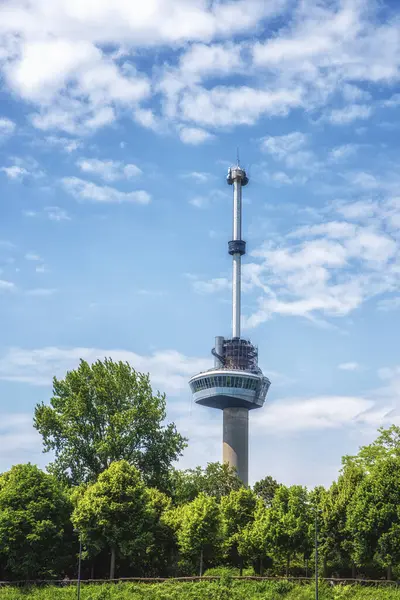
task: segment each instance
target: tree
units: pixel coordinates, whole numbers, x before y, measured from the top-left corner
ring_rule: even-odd
[[[378,461],[370,468],[370,472],[366,475],[354,494],[348,510],[348,516],[347,527],[354,541],[354,557],[357,564],[361,565],[370,560],[374,560],[379,564],[387,568],[388,580],[392,578],[392,567],[400,561],[400,509],[399,505],[400,491],[400,457],[393,454],[383,459],[380,455]]]
[[[53,379],[53,396],[50,401],[50,405],[38,404],[35,409],[34,426],[43,437],[44,451],[55,451],[55,460],[50,467],[50,471],[72,483],[92,482],[115,461],[125,460],[139,469],[148,485],[163,488],[166,484],[171,463],[181,455],[186,441],[177,431],[174,424],[162,425],[167,413],[165,395],[153,394],[148,375],[137,372],[127,363],[106,359],[90,365],[82,359],[78,369],[67,373],[64,380]]]
[[[165,517],[165,521],[175,530],[179,551],[184,558],[191,560],[194,564],[199,560],[200,575],[203,571],[203,566],[205,561],[215,561],[220,551],[221,537],[221,518],[219,506],[215,498],[201,492],[193,501],[185,505],[179,506],[171,511]]]
[[[361,447],[356,456],[344,456],[342,460],[344,467],[350,463],[355,464],[367,472],[378,463],[387,458],[400,458],[400,426],[393,425],[386,429],[382,427],[378,429],[379,435],[375,441],[368,445]]]
[[[151,487],[148,491],[149,495],[149,503],[154,515],[154,519],[151,530],[153,535],[153,540],[147,551],[146,560],[144,564],[144,573],[148,576],[160,576],[160,574],[167,576],[171,574],[171,570],[174,566],[174,557],[176,545],[173,530],[164,522],[164,515],[171,510],[171,499],[157,489]]]
[[[319,522],[320,554],[323,559],[324,576],[327,576],[327,561],[329,560],[346,566],[350,564],[354,567],[353,554],[353,537],[347,526],[347,513],[353,497],[364,476],[364,470],[354,462],[347,462],[342,469],[337,482],[333,482],[329,490],[319,487],[310,494],[313,502],[321,511]]]
[[[270,507],[271,505],[277,489],[278,489],[279,485],[275,479],[270,476],[266,476],[266,477],[255,483],[253,489],[255,494],[263,500],[265,504],[265,506]]]
[[[291,560],[297,553],[306,554],[310,547],[310,525],[312,521],[311,507],[308,502],[308,494],[306,488],[296,485],[289,487],[281,485],[277,490],[270,508],[266,510],[265,517],[263,524],[267,546],[270,552],[275,554],[286,561],[286,574],[289,574]]]
[[[13,467],[0,477],[0,549],[1,563],[5,576],[22,579],[47,578],[55,576],[68,561],[68,552],[71,552],[72,530],[70,519],[72,508],[67,494],[54,477],[41,471],[38,467],[30,464],[21,464]]]
[[[141,562],[154,542],[153,529],[156,517],[149,491],[142,480],[139,471],[125,461],[119,461],[111,464],[99,477],[96,483],[89,485],[77,499],[77,503],[72,516],[72,522],[81,534],[84,541],[92,554],[105,547],[109,548],[111,552],[110,567],[110,579],[114,579],[116,558],[120,556],[129,559],[140,568]]]
[[[243,485],[242,481],[238,477],[236,471],[226,463],[209,463],[204,470],[200,467],[183,471],[175,470],[171,472],[171,487],[174,500],[176,504],[184,504],[192,501],[202,492],[216,498],[219,502],[223,496],[227,496],[231,491],[240,489]]]
[[[257,498],[254,513],[254,517],[241,531],[240,536],[238,536],[238,554],[245,560],[253,562],[256,573],[262,575],[265,567],[271,566],[272,560],[268,553],[269,549],[268,542],[268,516],[269,510],[261,498]]]
[[[240,551],[239,547],[240,541],[244,531],[254,520],[257,499],[253,491],[244,487],[237,491],[232,491],[229,495],[222,498],[221,503],[221,510],[223,525],[224,549],[230,561],[237,565],[239,561],[241,575],[243,568],[243,561],[244,557]]]

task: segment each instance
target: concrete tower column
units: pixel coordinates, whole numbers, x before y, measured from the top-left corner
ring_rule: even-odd
[[[235,467],[239,477],[247,487],[248,483],[248,442],[249,420],[249,409],[240,407],[223,408],[223,462],[228,463],[231,467]]]

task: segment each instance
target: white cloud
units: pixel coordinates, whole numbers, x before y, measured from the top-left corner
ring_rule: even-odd
[[[142,174],[142,172],[140,168],[133,164],[125,164],[119,161],[109,160],[101,160],[97,159],[81,158],[76,163],[82,172],[97,175],[106,181],[115,181],[121,179],[128,179],[136,177]]]
[[[214,135],[202,129],[191,127],[181,127],[179,130],[179,136],[182,142],[186,144],[197,145],[201,144],[214,138]]]
[[[0,433],[0,446],[2,449],[0,460],[0,470],[3,472],[15,464],[29,462],[43,464],[43,456],[41,452],[41,439],[39,434],[33,427],[31,414],[23,413],[3,413],[0,414],[0,420],[2,425]]]
[[[380,201],[339,202],[321,209],[320,216],[326,219],[324,223],[314,223],[291,230],[284,236],[265,244],[251,253],[255,260],[247,266],[254,271],[248,282],[248,289],[259,293],[258,309],[244,319],[245,326],[254,327],[271,318],[274,314],[305,317],[320,324],[329,324],[324,320],[348,315],[370,299],[376,297],[379,302],[384,301],[384,295],[398,290],[400,286],[400,240],[397,232],[400,219],[400,203],[390,198]],[[327,216],[333,213],[344,215],[345,219],[328,220]],[[303,211],[302,220],[308,214]],[[315,214],[309,214],[315,222]]]
[[[335,124],[348,123],[357,118],[367,118],[371,111],[369,90],[375,85],[395,84],[399,80],[398,27],[396,12],[387,11],[383,17],[369,2],[320,2],[308,0],[288,4],[285,0],[227,0],[213,4],[202,0],[161,0],[138,7],[121,0],[116,0],[112,6],[105,0],[98,0],[95,12],[90,4],[53,0],[50,11],[45,0],[14,0],[11,7],[7,5],[0,7],[0,50],[4,80],[12,92],[36,107],[31,119],[35,127],[45,130],[57,129],[81,136],[111,123],[128,112],[137,123],[154,130],[163,131],[179,122],[189,129],[200,127],[233,127],[237,124],[253,124],[263,115],[286,115],[294,108],[310,111],[324,109],[339,97],[350,105],[331,112],[330,119]],[[171,48],[170,55],[161,63],[156,59],[150,76],[139,70],[141,49],[152,56],[165,47]],[[266,27],[266,20],[282,14],[286,17],[275,22],[273,28]],[[268,32],[258,41],[253,41],[259,31]],[[395,106],[395,96],[386,101],[388,106]]]
[[[185,91],[180,102],[180,108],[183,118],[204,126],[223,127],[231,127],[239,125],[253,125],[261,115],[279,116],[285,116],[291,108],[300,106],[302,102],[302,94],[300,88],[290,89],[280,89],[276,91],[257,89],[246,86],[236,87],[218,86],[209,90],[204,88],[198,87]]]
[[[182,174],[182,178],[191,179],[200,184],[205,184],[209,181],[211,177],[209,173],[194,171],[193,172],[187,173],[183,175]]]
[[[231,282],[226,278],[222,277],[220,278],[215,278],[207,281],[203,281],[195,279],[192,282],[193,289],[198,293],[205,294],[210,294],[218,292],[225,291],[231,289]]]
[[[25,259],[29,261],[40,261],[41,259],[41,257],[37,254],[32,252],[28,252],[25,256]]]
[[[387,107],[391,108],[396,107],[400,105],[400,93],[396,93],[388,99],[382,102],[383,107]]]
[[[335,162],[338,162],[345,159],[355,155],[359,147],[357,144],[345,144],[333,148],[330,152],[330,159]]]
[[[48,136],[44,139],[46,143],[52,146],[61,147],[59,148],[68,153],[71,153],[82,147],[82,143],[79,139],[68,138],[60,136]]]
[[[285,172],[279,171],[280,172],[275,172],[270,175],[271,180],[276,183],[280,184],[291,185],[294,183],[294,180],[288,176]]]
[[[0,117],[0,139],[4,137],[7,137],[13,133],[14,133],[16,125],[13,121],[9,119],[4,117]]]
[[[20,181],[26,177],[31,177],[37,179],[41,179],[44,175],[43,169],[42,171],[37,160],[31,157],[21,157],[15,156],[10,158],[14,164],[8,167],[1,167],[0,171],[5,173],[9,179]]]
[[[189,200],[189,203],[193,206],[200,209],[205,208],[209,205],[210,199],[206,196],[195,196]]]
[[[347,363],[342,363],[338,365],[338,367],[340,370],[349,371],[356,371],[360,369],[360,365],[356,362],[345,362]]]
[[[395,296],[397,297],[388,298],[381,300],[378,304],[378,310],[385,311],[396,310],[400,308],[400,296]]]
[[[16,288],[15,284],[12,282],[0,279],[0,292],[6,291],[14,291]]]
[[[151,196],[145,191],[141,190],[128,192],[124,192],[108,186],[99,186],[91,182],[75,177],[67,177],[62,179],[62,183],[67,191],[76,198],[81,200],[85,200],[102,203],[121,203],[125,202],[143,204],[148,204],[151,200]]]
[[[81,358],[91,363],[109,357],[116,361],[120,360],[129,362],[135,369],[141,372],[150,372],[152,385],[156,388],[169,393],[177,393],[183,390],[188,390],[188,380],[191,376],[212,366],[212,360],[192,357],[188,357],[174,350],[167,350],[157,351],[150,355],[140,355],[130,351],[121,349],[106,349],[81,347],[72,348],[45,347],[31,350],[20,348],[10,348],[0,360],[0,379],[11,381],[25,382],[35,385],[51,386],[53,376],[63,377],[67,371],[78,367]]]
[[[0,171],[5,173],[9,179],[16,180],[21,180],[24,176],[29,175],[29,173],[25,168],[15,165],[12,166],[8,167],[2,167],[1,166]]]
[[[194,196],[189,200],[189,204],[197,208],[202,209],[207,208],[215,201],[221,199],[226,199],[227,194],[223,192],[218,189],[212,189],[207,193],[203,195]]]
[[[275,433],[331,429],[351,425],[356,425],[363,422],[363,414],[374,407],[374,401],[358,397],[336,396],[306,398],[291,400],[281,400],[266,404],[262,412],[254,423],[256,430],[269,430]]]
[[[366,105],[354,104],[341,109],[335,109],[330,112],[327,118],[332,124],[339,125],[346,125],[356,120],[361,119],[368,119],[372,114],[372,106]]]
[[[261,149],[275,158],[282,160],[286,160],[287,156],[304,148],[308,141],[307,135],[299,131],[295,131],[288,134],[279,136],[267,136],[261,139]]]
[[[67,212],[59,207],[55,206],[50,206],[52,207],[45,207],[45,211],[49,220],[55,221],[59,222],[60,221],[70,220],[71,219]]]

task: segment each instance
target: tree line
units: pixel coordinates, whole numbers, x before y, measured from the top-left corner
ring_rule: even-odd
[[[166,400],[164,395],[152,391],[149,376],[135,371],[129,364],[106,359],[90,365],[83,360],[75,371],[68,372],[63,380],[53,379],[53,395],[48,404],[40,404],[35,407],[34,426],[42,436],[45,450],[53,453],[54,459],[45,472],[31,464],[16,465],[0,476],[0,575],[3,580],[75,577],[79,542],[83,548],[83,574],[87,579],[121,576],[162,577],[199,574],[223,567],[235,568],[241,573],[248,569],[257,574],[310,575],[314,549],[314,526],[317,519],[321,570],[324,575],[354,576],[358,572],[370,577],[395,576],[400,564],[400,428],[395,426],[380,430],[376,441],[360,449],[357,455],[344,457],[339,477],[328,490],[321,486],[309,490],[300,485],[286,486],[267,476],[250,488],[243,487],[235,472],[226,465],[211,463],[204,469],[178,470],[173,466],[187,444],[173,423],[166,423]]]

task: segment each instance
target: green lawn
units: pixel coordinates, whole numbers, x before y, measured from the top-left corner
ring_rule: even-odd
[[[213,582],[171,582],[166,583],[152,584],[135,584],[129,583],[93,585],[83,585],[81,591],[81,600],[282,600],[315,600],[315,589],[311,586],[301,586],[285,582],[255,582],[249,581],[241,582],[237,581]],[[345,586],[337,586],[333,589],[321,585],[320,600],[400,600],[400,589],[376,588]],[[70,586],[66,588],[53,587],[22,589],[10,588],[0,588],[0,600],[76,600],[76,587]]]

